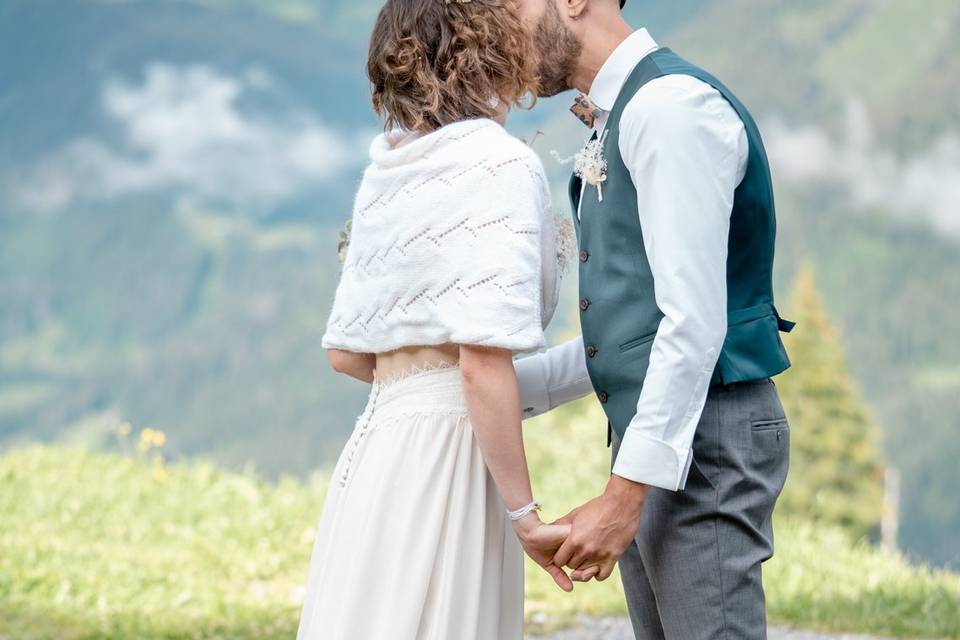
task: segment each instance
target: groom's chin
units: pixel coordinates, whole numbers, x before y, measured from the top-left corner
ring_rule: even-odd
[[[538,98],[551,98],[562,93],[568,89],[556,89],[554,90],[545,91],[543,90],[539,91],[537,95]]]
[[[572,88],[566,85],[569,83],[552,83],[548,85],[540,85],[537,90],[537,98],[550,98],[565,92]]]

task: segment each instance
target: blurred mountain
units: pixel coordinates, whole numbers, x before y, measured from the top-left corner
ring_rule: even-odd
[[[875,126],[875,134],[884,146],[899,153],[926,151],[960,121],[960,40],[956,37],[960,24],[960,4],[950,0],[928,0],[908,3],[901,0],[810,0],[786,4],[761,0],[724,0],[707,3],[705,9],[686,23],[674,41],[689,57],[707,62],[752,103],[797,123],[814,122],[841,136],[848,123],[845,111],[850,98],[863,103]]]
[[[372,0],[0,0],[0,442],[4,447],[28,440],[77,440],[108,448],[119,420],[165,429],[174,455],[208,455],[232,467],[252,461],[267,473],[299,472],[332,463],[365,400],[365,387],[331,374],[319,344],[336,280],[336,232],[347,218],[369,141],[379,126],[370,111],[364,69],[368,33],[379,3]],[[955,397],[960,388],[960,343],[949,333],[960,310],[960,215],[960,131],[960,5],[950,0],[811,0],[801,3],[743,0],[630,1],[627,12],[634,25],[646,24],[657,39],[718,74],[746,101],[761,122],[774,164],[780,220],[779,283],[789,283],[803,260],[813,262],[829,315],[841,326],[850,365],[884,429],[887,457],[904,472],[903,544],[937,562],[960,562],[960,505],[952,496],[960,447]],[[585,130],[566,113],[567,95],[511,119],[511,130],[531,138],[555,179],[557,206],[563,208],[564,170],[549,157],[554,148],[565,155],[579,147]],[[572,278],[562,304],[572,305]]]

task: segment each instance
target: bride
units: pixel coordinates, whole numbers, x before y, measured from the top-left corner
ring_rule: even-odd
[[[387,0],[372,35],[368,66],[375,110],[386,120],[386,131],[372,142],[369,164],[356,195],[350,239],[323,341],[335,370],[371,384],[368,401],[336,465],[325,502],[313,550],[297,639],[328,640],[520,640],[523,622],[523,549],[548,572],[563,590],[573,589],[567,574],[549,562],[569,531],[569,526],[542,524],[532,492],[523,446],[518,385],[512,356],[544,346],[544,331],[555,310],[559,287],[557,237],[544,170],[536,154],[502,127],[508,110],[536,91],[535,55],[509,0]]]

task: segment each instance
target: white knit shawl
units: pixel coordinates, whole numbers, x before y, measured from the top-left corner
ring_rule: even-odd
[[[545,173],[537,154],[492,119],[474,119],[454,123],[419,137],[394,131],[377,137],[370,147],[371,160],[355,198],[350,239],[321,346],[365,353],[379,353],[405,346],[453,343],[495,346],[521,353],[545,346],[544,330],[555,312],[559,289],[556,230]]]

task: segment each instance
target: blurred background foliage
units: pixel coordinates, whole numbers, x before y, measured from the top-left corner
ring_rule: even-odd
[[[847,368],[845,353],[836,329],[828,319],[816,286],[812,268],[807,267],[798,274],[789,305],[790,317],[803,328],[786,336],[785,342],[792,359],[798,364],[777,379],[782,402],[791,427],[791,444],[789,480],[778,504],[779,513],[797,516],[814,523],[826,523],[845,530],[857,538],[878,538],[882,518],[885,465],[881,448],[882,435],[880,427],[864,404]]]
[[[319,345],[337,276],[336,245],[377,123],[371,113],[364,73],[366,42],[379,2],[363,0],[0,0],[0,445],[5,451],[37,441],[116,450],[116,426],[127,420],[166,433],[165,459],[202,456],[229,470],[253,466],[268,477],[307,475],[332,464],[365,401],[366,387],[333,374]],[[655,38],[717,74],[745,100],[761,123],[775,174],[779,220],[777,288],[779,305],[800,324],[787,340],[796,367],[778,380],[792,427],[794,463],[781,510],[858,538],[876,539],[884,469],[901,471],[900,544],[911,557],[940,565],[960,567],[960,502],[955,498],[960,452],[960,342],[955,338],[960,296],[960,4],[950,0],[809,0],[798,4],[764,0],[674,0],[628,2],[629,20],[649,27]],[[511,118],[510,129],[534,141],[555,184],[555,206],[566,210],[564,170],[549,157],[552,149],[566,156],[581,146],[585,130],[567,113],[568,95]],[[574,427],[603,459],[606,422],[579,405],[531,429],[533,455],[571,455],[553,447]],[[575,329],[573,312],[553,323],[553,341]],[[570,277],[561,304],[574,309],[575,277]],[[591,495],[598,487],[587,482],[569,496]]]

